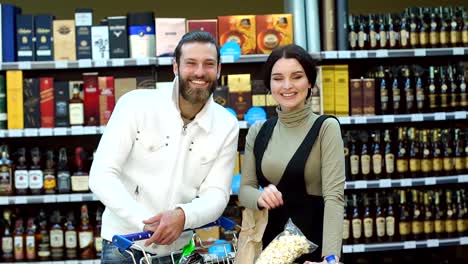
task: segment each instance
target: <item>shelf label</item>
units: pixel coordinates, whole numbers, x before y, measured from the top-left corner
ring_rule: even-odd
[[[221,57],[221,62],[224,63],[234,63],[234,56],[230,55],[224,55],[222,56]]]
[[[358,124],[366,124],[367,122],[367,121],[366,117],[361,116],[357,116],[356,118],[355,116],[355,123]]]
[[[358,189],[363,189],[367,188],[367,181],[361,180],[357,181],[355,181],[355,188]]]
[[[57,195],[56,198],[57,198],[57,202],[69,202],[70,200],[70,196],[66,194],[60,194],[62,195]]]
[[[425,185],[434,185],[436,184],[436,180],[435,177],[428,177],[426,178],[425,179]]]
[[[100,126],[99,129],[99,133],[102,134],[104,133],[106,126]]]
[[[27,204],[27,197],[23,196],[16,196],[15,199],[15,204]]]
[[[463,245],[468,245],[468,237],[464,236],[466,237],[460,237],[460,244]]]
[[[427,240],[427,247],[439,247],[439,240],[437,239],[431,239]]]
[[[31,62],[29,61],[22,61],[18,62],[18,69],[31,69]]]
[[[71,194],[70,197],[70,201],[73,202],[79,202],[83,201],[83,198],[81,194]]]
[[[53,134],[53,129],[51,128],[40,128],[39,131],[39,135],[42,136],[52,136]]]
[[[8,197],[0,197],[0,205],[7,205],[9,204],[9,200]]]
[[[172,63],[173,57],[158,57],[158,65],[171,65]]]
[[[365,250],[365,245],[363,244],[355,244],[357,245],[353,245],[353,247],[352,251],[357,253],[362,252],[366,251]]]
[[[150,64],[149,58],[145,57],[147,58],[138,58],[136,59],[136,63],[137,65],[141,65],[145,66]]]
[[[415,249],[416,247],[416,241],[405,241],[404,244],[404,249]]]
[[[356,58],[368,58],[368,51],[364,50],[362,51],[356,51]]]
[[[83,135],[84,131],[84,130],[83,126],[72,126],[71,129],[71,134],[74,135]]]
[[[455,114],[455,119],[466,119],[466,112],[462,111],[456,111]]]
[[[24,133],[26,137],[34,137],[38,136],[38,129],[32,128],[26,128],[28,129],[24,129]]]
[[[13,130],[8,130],[8,133],[9,137],[22,137],[23,135],[23,130],[21,129],[11,129]]]
[[[341,124],[351,124],[351,118],[349,117],[338,117],[339,120]]]
[[[379,181],[379,186],[382,188],[387,188],[391,187],[391,179],[382,179],[380,180]]]
[[[412,114],[411,117],[411,121],[414,122],[418,122],[423,121],[423,115],[421,114]]]
[[[388,50],[377,50],[376,53],[376,57],[384,57],[384,58],[388,57]]]
[[[335,51],[325,51],[324,54],[325,59],[337,59],[338,57],[338,53]]]
[[[414,52],[415,52],[415,56],[426,56],[426,49],[415,49]]]
[[[100,59],[102,60],[94,60],[94,66],[97,67],[107,67],[107,60],[104,60]]]
[[[438,112],[434,114],[434,119],[437,120],[445,120],[446,118],[446,113],[442,112]]]
[[[44,203],[55,203],[56,201],[56,196],[54,195],[44,195],[43,198]]]
[[[349,51],[338,51],[338,57],[341,58],[346,59],[351,58],[351,52]]]
[[[458,183],[467,183],[468,181],[468,175],[462,175],[458,176]]]
[[[386,123],[394,123],[394,116],[392,115],[384,115],[383,118],[383,122]]]
[[[348,245],[343,245],[343,253],[350,253],[354,252],[352,250],[352,246]]]
[[[97,134],[97,129],[99,129],[95,126],[85,126],[84,129],[83,134],[90,135]]]
[[[121,67],[125,65],[125,60],[120,58],[121,59],[112,59],[112,66],[117,67]]]
[[[59,128],[54,128],[54,135],[58,136],[62,136],[67,135],[67,130],[66,128],[58,127]]]
[[[68,68],[68,64],[67,61],[63,60],[58,60],[60,61],[55,61],[55,68],[59,69],[64,68]]]
[[[91,68],[92,66],[92,60],[90,59],[82,59],[78,60],[78,67],[81,68]]]
[[[401,186],[405,187],[410,186],[412,186],[412,180],[410,179],[402,179],[401,182]]]
[[[464,48],[456,47],[458,48],[453,48],[453,55],[464,55]]]

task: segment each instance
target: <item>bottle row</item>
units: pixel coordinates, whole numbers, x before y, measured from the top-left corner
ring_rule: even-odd
[[[42,209],[36,210],[25,208],[4,209],[1,221],[1,260],[6,262],[19,261],[39,261],[62,260],[68,259],[75,260],[95,259],[100,257],[102,249],[102,240],[100,236],[102,214],[103,210],[101,206],[95,206],[84,204],[79,207],[77,206],[51,210],[50,211]]]
[[[404,241],[439,238],[448,238],[465,236],[468,230],[468,201],[466,189],[459,189],[455,190],[449,189],[424,190],[410,189],[401,189],[388,192],[362,193],[354,193],[346,196],[346,203],[343,225],[343,244]]]
[[[89,178],[88,172],[91,162],[92,155],[89,155],[81,146],[74,149],[73,156],[69,156],[68,150],[63,147],[58,150],[48,149],[42,152],[38,147],[27,149],[23,147],[18,148],[13,152],[14,156],[13,161],[10,157],[10,153],[7,145],[2,145],[0,148],[1,157],[0,162],[0,195],[24,195],[31,194],[33,195],[63,193],[76,193],[89,192],[88,182]],[[69,157],[73,157],[73,162],[69,162]]]
[[[390,49],[427,48],[468,46],[468,10],[464,7],[454,7],[419,7],[408,8],[401,14],[385,14],[353,15],[349,16],[348,28],[349,34],[349,42],[351,49]]]

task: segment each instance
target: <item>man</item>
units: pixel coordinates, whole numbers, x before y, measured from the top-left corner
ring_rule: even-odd
[[[136,90],[128,93],[120,98],[98,146],[91,169],[89,187],[106,207],[102,221],[103,252],[102,263],[133,263],[127,252],[121,252],[109,242],[114,234],[126,234],[149,230],[154,232],[151,238],[138,244],[145,247],[146,251],[162,255],[181,249],[191,238],[191,233],[181,231],[204,225],[219,218],[228,203],[239,129],[237,119],[222,107],[214,102],[211,96],[217,84],[221,69],[219,48],[215,40],[209,33],[198,31],[185,34],[176,48],[173,69],[175,77],[172,89],[163,88],[155,90]],[[159,263],[172,263],[169,257]],[[138,262],[142,252],[135,251]]]

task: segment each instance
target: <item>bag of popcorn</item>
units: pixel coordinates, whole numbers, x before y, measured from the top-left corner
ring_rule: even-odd
[[[259,257],[254,264],[289,264],[293,263],[296,259],[304,254],[309,254],[316,250],[318,246],[307,239],[296,225],[292,221],[289,217],[287,224],[286,222],[284,231],[277,235],[274,240],[270,242],[268,246],[263,250]]]

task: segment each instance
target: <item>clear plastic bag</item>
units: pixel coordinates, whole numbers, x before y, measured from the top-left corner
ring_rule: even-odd
[[[283,232],[276,236],[274,240],[263,250],[259,257],[254,264],[288,264],[293,263],[296,259],[304,254],[308,254],[313,252],[319,247],[310,241],[306,238],[298,227],[293,223],[291,219],[288,219]]]

